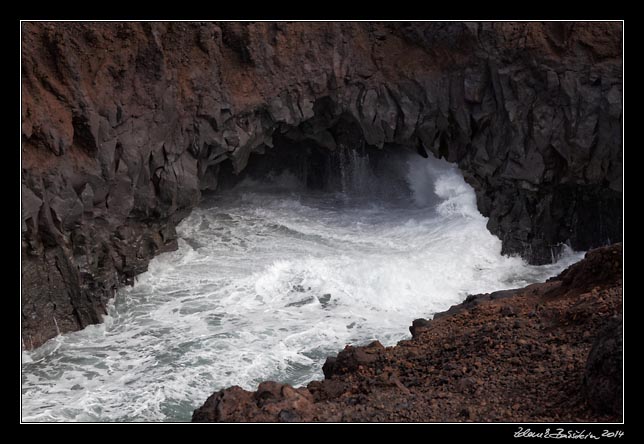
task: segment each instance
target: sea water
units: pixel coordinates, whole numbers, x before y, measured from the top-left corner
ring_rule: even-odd
[[[533,267],[518,257],[501,256],[501,241],[486,230],[486,219],[477,210],[474,192],[455,167],[439,160],[413,158],[404,163],[406,190],[400,191],[366,171],[365,160],[354,153],[343,162],[341,188],[333,191],[307,190],[296,176],[286,172],[259,180],[246,179],[232,189],[208,197],[178,226],[179,249],[152,259],[148,271],[137,278],[135,285],[119,291],[103,324],[57,337],[22,357],[22,413],[24,421],[189,421],[193,411],[215,391],[235,384],[252,391],[260,381],[273,380],[298,386],[323,377],[321,368],[326,356],[338,353],[346,344],[361,345],[376,339],[388,347],[410,336],[408,328],[414,318],[430,316],[464,300],[467,295],[519,287],[548,278],[584,256],[567,248],[555,264]]]

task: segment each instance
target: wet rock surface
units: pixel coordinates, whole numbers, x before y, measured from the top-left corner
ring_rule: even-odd
[[[410,421],[433,422],[614,422],[622,419],[622,250],[621,243],[588,252],[584,259],[547,283],[530,285],[504,298],[484,298],[476,305],[462,303],[462,309],[424,323],[414,320],[414,337],[387,348],[376,342],[363,347],[348,346],[325,364],[325,379],[297,389],[273,382],[261,384],[255,393],[235,387],[216,392],[194,413],[193,421],[247,422],[252,421],[397,422]],[[603,280],[597,280],[591,288],[565,286],[565,276],[587,272],[603,263]]]
[[[216,189],[222,168],[239,174],[252,157],[288,145],[329,150],[362,147],[366,149],[397,148],[419,152],[418,161],[431,154],[457,164],[476,191],[479,210],[489,218],[488,229],[503,240],[503,253],[519,253],[534,263],[548,263],[560,244],[568,240],[574,249],[586,249],[622,239],[622,34],[621,23],[600,22],[550,23],[366,23],[193,23],[80,23],[24,22],[22,32],[22,323],[24,347],[32,348],[61,332],[73,331],[100,321],[106,302],[119,286],[132,282],[153,256],[176,245],[175,225],[199,202],[202,191]]]

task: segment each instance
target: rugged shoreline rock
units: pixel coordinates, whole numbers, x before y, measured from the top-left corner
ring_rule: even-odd
[[[106,303],[116,290],[147,268],[148,260],[176,243],[175,225],[198,203],[203,190],[217,188],[220,170],[242,171],[251,157],[288,143],[304,149],[410,147],[425,157],[429,153],[456,163],[476,192],[479,210],[489,218],[488,229],[503,240],[503,253],[517,253],[534,263],[549,262],[563,241],[580,250],[622,240],[622,30],[620,22],[486,23],[272,23],[132,23],[22,23],[22,327],[24,347],[33,348],[59,333],[76,330],[100,321]]]
[[[362,347],[347,346],[335,357],[330,357],[324,365],[325,379],[297,388],[275,382],[263,382],[255,393],[234,387],[215,392],[193,415],[193,422],[292,422],[297,421],[342,422],[390,422],[407,421],[430,422],[619,422],[622,418],[622,246],[616,244],[589,252],[584,259],[549,281],[515,290],[507,297],[497,298],[481,295],[475,305],[471,300],[430,321],[414,321],[413,339],[400,341],[396,346],[384,348],[378,341]],[[566,276],[593,273],[598,266],[603,271],[591,286]]]

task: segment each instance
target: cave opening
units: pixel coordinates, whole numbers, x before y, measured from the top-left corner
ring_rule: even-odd
[[[417,148],[385,143],[382,148],[366,143],[359,125],[350,115],[344,114],[331,118],[330,114],[323,111],[312,119],[297,126],[282,125],[273,133],[272,146],[262,145],[251,154],[245,168],[237,173],[231,160],[222,162],[219,167],[216,193],[223,193],[249,180],[262,183],[270,183],[286,176],[296,179],[303,190],[314,192],[341,193],[347,196],[366,197],[381,200],[408,198],[412,194],[406,179],[409,157],[426,157]]]

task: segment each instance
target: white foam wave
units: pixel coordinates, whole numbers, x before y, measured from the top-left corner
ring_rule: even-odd
[[[278,380],[298,385],[320,376],[325,356],[335,353],[347,343],[360,344],[377,338],[388,346],[409,335],[407,328],[413,318],[429,316],[463,300],[466,295],[520,286],[548,277],[582,256],[569,250],[559,263],[543,267],[531,267],[519,258],[500,256],[501,242],[485,229],[486,220],[476,210],[474,193],[454,168],[441,162],[411,162],[408,178],[415,205],[403,205],[399,202],[364,203],[351,206],[331,195],[283,193],[247,182],[240,191],[207,203],[194,211],[179,227],[179,250],[155,258],[134,287],[120,290],[106,323],[54,339],[35,351],[23,354],[23,419],[31,421],[60,421],[189,420],[191,414],[214,390],[236,384],[251,390],[262,380]]]

